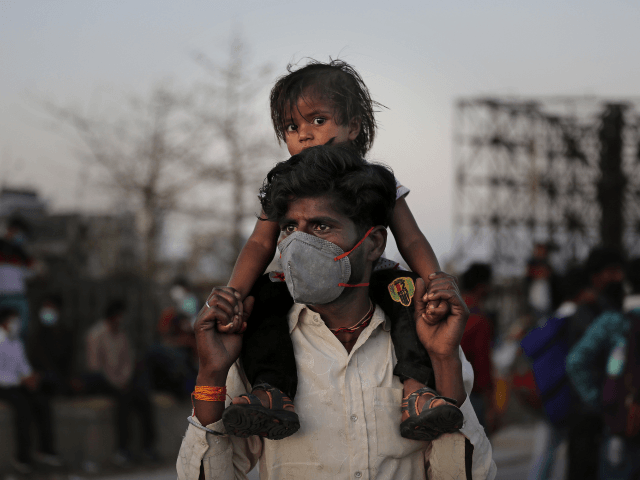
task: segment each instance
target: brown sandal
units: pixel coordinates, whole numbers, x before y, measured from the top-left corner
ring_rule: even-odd
[[[424,441],[430,441],[435,439],[443,433],[450,433],[458,431],[462,426],[464,417],[460,409],[456,406],[457,402],[453,399],[441,396],[434,390],[427,387],[423,387],[403,398],[402,405],[402,409],[403,415],[406,411],[410,417],[400,424],[401,436],[405,438]],[[418,410],[417,399],[423,395],[431,396],[421,411]],[[446,403],[432,407],[433,403],[438,400],[442,400]]]
[[[248,400],[249,404],[233,404],[228,406],[223,413],[222,418],[227,434],[243,438],[254,435],[258,435],[271,440],[277,440],[285,438],[295,433],[300,427],[299,417],[294,411],[284,409],[289,406],[293,410],[293,401],[280,390],[266,383],[262,383],[255,386],[252,391],[261,390],[266,392],[269,398],[270,408],[264,407],[258,397],[252,393],[239,396]]]

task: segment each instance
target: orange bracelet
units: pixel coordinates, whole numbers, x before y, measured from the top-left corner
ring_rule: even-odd
[[[195,386],[195,391],[191,394],[195,400],[210,401],[212,402],[225,401],[226,397],[226,387],[197,386]]]

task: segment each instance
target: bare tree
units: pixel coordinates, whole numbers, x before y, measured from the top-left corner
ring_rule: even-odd
[[[45,110],[57,120],[70,127],[85,147],[80,155],[85,164],[98,165],[103,173],[102,182],[119,199],[126,201],[129,209],[135,212],[143,246],[143,275],[155,279],[158,270],[160,237],[166,215],[175,212],[185,214],[197,219],[214,219],[222,222],[230,233],[232,250],[229,260],[236,258],[242,246],[243,239],[242,230],[243,221],[256,213],[255,196],[259,182],[266,172],[266,159],[275,159],[279,153],[272,135],[265,133],[268,129],[255,113],[256,96],[264,89],[269,73],[268,67],[248,68],[246,50],[239,36],[235,34],[230,43],[229,59],[222,67],[203,54],[195,54],[195,59],[210,74],[207,82],[188,89],[187,93],[181,93],[165,84],[157,86],[147,98],[134,97],[121,106],[121,111],[118,115],[82,111],[76,108],[64,108],[52,102],[44,102]],[[195,195],[193,191],[207,187],[217,191],[226,184],[232,194],[223,202],[207,202],[205,197]]]

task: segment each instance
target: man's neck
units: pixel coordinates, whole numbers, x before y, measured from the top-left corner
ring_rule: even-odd
[[[369,292],[367,287],[354,287],[354,291],[350,291],[332,303],[324,305],[314,305],[309,307],[319,314],[328,328],[332,329],[344,327],[350,327],[354,325],[366,315],[370,308]]]

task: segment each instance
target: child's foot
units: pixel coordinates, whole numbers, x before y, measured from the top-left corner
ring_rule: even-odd
[[[258,435],[268,439],[277,440],[285,438],[295,433],[300,427],[298,416],[295,412],[293,403],[290,398],[278,389],[266,383],[263,383],[255,386],[250,394],[245,394],[233,399],[232,404],[223,411],[222,419],[228,434],[244,438],[254,435]]]
[[[415,440],[430,441],[445,433],[457,432],[462,426],[464,417],[454,400],[446,397],[439,396],[436,391],[427,387],[419,388],[411,393],[407,393],[407,381],[405,381],[405,396],[402,403],[402,421],[400,428],[402,437]]]

